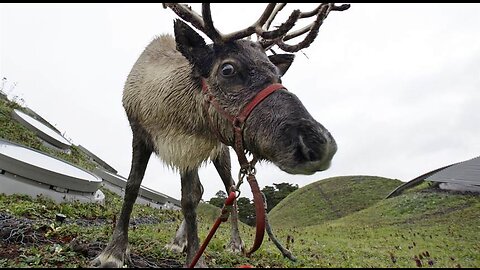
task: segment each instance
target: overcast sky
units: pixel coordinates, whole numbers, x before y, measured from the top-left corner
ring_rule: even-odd
[[[330,13],[312,46],[298,53],[294,63],[283,80],[285,86],[299,97],[315,119],[327,127],[335,138],[339,148],[330,170],[309,176],[288,175],[269,163],[258,166],[258,180],[261,187],[275,183],[288,182],[302,186],[327,177],[350,175],[375,175],[407,181],[433,169],[480,155],[480,4],[353,4],[348,11]],[[123,85],[133,64],[154,36],[164,33],[173,33],[174,12],[162,8],[160,4],[0,4],[0,76],[8,79],[4,90],[8,91],[17,82],[10,94],[22,97],[27,105],[52,123],[76,144],[81,144],[118,170],[121,175],[128,176],[131,158],[131,130],[121,103]],[[224,33],[248,26],[258,18],[266,4],[212,4],[212,12],[216,27]],[[156,157],[152,155],[143,185],[180,199],[180,177],[165,167]],[[211,163],[200,170],[200,177],[205,189],[203,200],[209,200],[223,185]],[[242,195],[251,197],[248,184],[242,186]],[[235,177],[238,168],[236,156],[231,152]],[[299,4],[289,4],[285,10],[286,16]],[[304,11],[314,8],[308,4],[299,6]],[[199,11],[199,5],[195,3],[194,8]]]

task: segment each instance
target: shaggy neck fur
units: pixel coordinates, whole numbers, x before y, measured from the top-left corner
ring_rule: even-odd
[[[193,78],[191,64],[176,50],[175,39],[170,35],[163,35],[154,39],[147,47],[137,61],[128,77],[124,88],[123,99],[123,105],[130,120],[134,120],[143,127],[148,135],[158,157],[170,167],[182,171],[186,171],[196,168],[209,159],[213,159],[218,156],[222,145],[213,133],[203,107],[204,98],[201,92],[200,78]],[[213,120],[214,128],[220,130],[229,141],[233,138],[231,131],[224,128],[227,124],[225,119],[218,115],[213,108],[209,108],[209,113]]]

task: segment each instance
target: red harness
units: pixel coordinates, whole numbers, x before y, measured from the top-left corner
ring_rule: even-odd
[[[248,160],[246,159],[243,144],[243,133],[244,123],[248,117],[255,107],[259,104],[267,97],[274,92],[281,89],[286,89],[283,85],[278,83],[272,84],[268,86],[259,92],[250,102],[245,105],[238,115],[234,116],[229,113],[222,108],[215,98],[210,92],[204,78],[202,78],[202,91],[205,97],[205,105],[207,109],[210,104],[213,105],[216,110],[228,120],[232,123],[234,134],[234,143],[233,147],[237,154],[241,167],[245,166],[249,164]],[[213,129],[219,138],[223,143],[227,145],[226,141],[217,129]],[[212,123],[210,116],[209,118]]]
[[[245,122],[255,107],[271,94],[280,89],[286,89],[282,84],[276,83],[268,86],[256,94],[256,96],[248,103],[244,106],[238,115],[234,116],[223,109],[209,90],[208,86],[204,78],[202,78],[202,91],[205,97],[205,104],[207,115],[210,104],[223,116],[232,123],[234,135],[234,143],[233,147],[237,155],[241,167],[240,174],[247,175],[247,180],[250,184],[254,199],[254,203],[256,210],[256,234],[253,246],[246,254],[249,256],[259,248],[263,240],[265,229],[265,211],[263,198],[259,187],[254,175],[254,164],[256,160],[255,158],[250,162],[247,160],[243,143],[243,131]],[[212,119],[208,116],[211,125],[218,137],[226,145],[228,144],[219,131],[214,128]]]

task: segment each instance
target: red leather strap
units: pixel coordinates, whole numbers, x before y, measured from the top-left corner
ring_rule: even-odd
[[[265,230],[266,225],[265,224],[266,217],[265,216],[266,211],[265,208],[262,194],[257,182],[255,176],[251,174],[247,176],[247,181],[249,182],[252,192],[253,193],[256,217],[256,232],[255,239],[253,245],[250,250],[246,252],[247,258],[260,247],[263,241]]]
[[[242,123],[246,120],[253,109],[264,100],[264,99],[277,90],[281,89],[285,89],[285,88],[282,84],[276,83],[277,84],[272,84],[268,86],[262,90],[247,104],[236,118],[236,119]]]
[[[233,116],[223,109],[210,92],[204,78],[200,81],[202,82],[202,91],[206,99],[206,102],[213,105],[217,111],[223,115],[227,119],[235,126],[240,127],[246,120],[255,107],[263,101],[264,99],[277,90],[286,89],[283,85],[278,83],[272,84],[268,86],[259,92],[257,94],[252,100],[248,103],[243,108],[237,116]]]
[[[236,198],[236,194],[232,191],[229,196],[226,200],[222,209],[220,217],[218,217],[209,233],[203,243],[199,250],[197,252],[191,263],[190,262],[189,268],[194,268],[196,264],[200,258],[217,229],[221,223],[227,221],[229,215],[234,201]]]

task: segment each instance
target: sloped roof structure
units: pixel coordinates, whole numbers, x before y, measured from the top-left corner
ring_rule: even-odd
[[[425,180],[434,182],[449,183],[465,185],[480,186],[480,156],[475,158],[455,164],[436,173],[432,175],[425,179]]]
[[[407,182],[398,187],[389,194],[386,198],[394,197],[400,194],[405,190],[411,188],[420,184],[424,181],[431,181],[439,184],[441,188],[456,190],[480,192],[480,156],[468,160],[452,164],[433,170]]]

